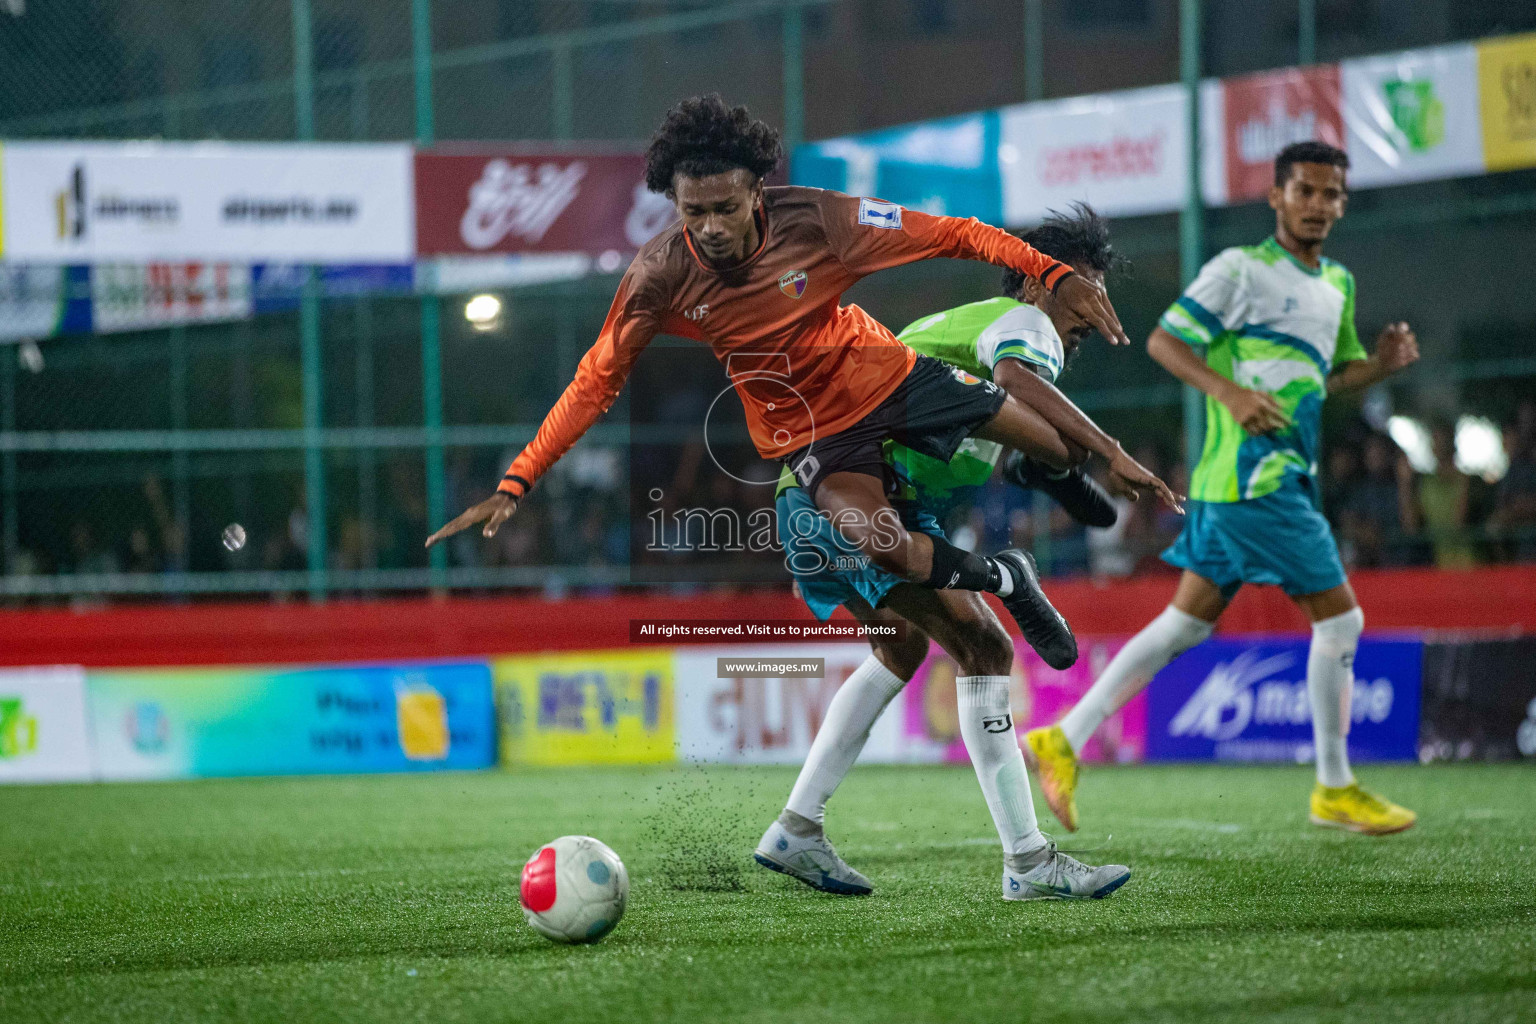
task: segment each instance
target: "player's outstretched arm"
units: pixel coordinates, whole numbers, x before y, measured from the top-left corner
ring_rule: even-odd
[[[1156,327],[1149,338],[1147,348],[1151,357],[1177,378],[1225,405],[1245,431],[1256,436],[1290,426],[1290,420],[1276,400],[1267,393],[1245,388],[1211,370],[1190,346],[1161,327]]]
[[[1367,359],[1358,359],[1345,363],[1330,375],[1327,384],[1328,393],[1368,388],[1411,365],[1419,359],[1419,350],[1415,333],[1406,322],[1395,322],[1385,326],[1378,336],[1374,354]]]
[[[993,372],[995,382],[1016,399],[1034,409],[1066,440],[1087,451],[1101,455],[1110,466],[1110,490],[1135,502],[1143,492],[1156,495],[1172,510],[1182,512],[1180,500],[1167,484],[1128,455],[1118,441],[1106,433],[1055,386],[1043,378],[1028,364],[1018,359],[1000,359]]]

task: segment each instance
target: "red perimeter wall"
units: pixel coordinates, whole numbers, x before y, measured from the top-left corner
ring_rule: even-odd
[[[536,598],[488,597],[333,602],[322,605],[257,603],[124,606],[85,611],[49,610],[0,612],[0,665],[79,664],[89,666],[253,664],[404,660],[628,646],[630,619],[811,619],[807,611],[786,589],[682,598],[623,596],[547,601]],[[1536,566],[1503,566],[1455,573],[1425,569],[1360,572],[1352,577],[1370,630],[1480,630],[1536,632]],[[1115,582],[1069,581],[1049,584],[1051,598],[1081,635],[1133,633],[1158,613],[1170,599],[1176,577],[1162,575]],[[1220,623],[1223,633],[1304,631],[1305,619],[1275,587],[1246,587]]]

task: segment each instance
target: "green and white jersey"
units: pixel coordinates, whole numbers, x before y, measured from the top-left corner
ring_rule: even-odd
[[[1041,369],[1046,380],[1054,383],[1065,361],[1062,342],[1049,317],[1035,307],[1003,296],[958,307],[921,319],[901,331],[897,338],[919,353],[939,359],[981,379],[991,380],[996,366],[1002,359],[1018,359]],[[965,439],[947,464],[889,441],[886,446],[887,458],[904,471],[914,487],[916,500],[932,510],[942,510],[954,504],[962,489],[985,485],[1004,450],[1001,444],[972,437]]]
[[[1288,429],[1251,438],[1221,403],[1207,395],[1204,446],[1190,485],[1190,498],[1208,502],[1230,502],[1261,497],[1278,489],[1288,474],[1311,476],[1316,474],[1323,402],[1329,373],[1345,362],[1367,358],[1354,326],[1355,281],[1343,266],[1324,257],[1316,270],[1306,267],[1271,237],[1260,245],[1228,248],[1207,263],[1187,290],[1161,317],[1160,327],[1203,352],[1209,368],[1242,386],[1271,394],[1292,421]]]
[[[939,359],[981,379],[991,380],[997,363],[1004,359],[1018,359],[1041,369],[1046,380],[1054,383],[1065,362],[1063,344],[1049,317],[1034,306],[1003,297],[963,305],[922,319],[901,330],[897,338],[919,353]],[[914,487],[913,497],[932,509],[941,509],[954,503],[959,489],[985,485],[1004,449],[996,443],[967,437],[948,464],[887,441],[886,458],[904,471]],[[778,493],[797,483],[786,467],[779,480]]]

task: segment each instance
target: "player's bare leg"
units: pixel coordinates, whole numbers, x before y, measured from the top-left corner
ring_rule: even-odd
[[[928,636],[893,610],[872,608],[866,601],[854,599],[844,604],[857,619],[867,624],[899,627],[896,636],[871,639],[872,653],[841,686],[833,698],[781,815],[765,832],[753,856],[760,865],[789,875],[817,889],[840,895],[862,895],[873,891],[868,879],[845,862],[824,835],[824,807],[863,749],[875,721],[921,666],[929,650]]]
[[[1310,617],[1313,633],[1307,665],[1307,682],[1312,711],[1317,778],[1310,800],[1310,821],[1321,826],[1374,835],[1395,833],[1414,826],[1417,814],[1363,789],[1354,778],[1347,756],[1347,737],[1351,721],[1353,662],[1365,619],[1348,582],[1328,590],[1294,598],[1298,606]]]

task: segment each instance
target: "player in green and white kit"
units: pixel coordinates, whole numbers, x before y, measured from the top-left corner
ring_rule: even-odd
[[[854,762],[878,716],[924,662],[930,635],[956,660],[961,733],[1004,846],[1004,899],[1104,897],[1129,879],[1129,869],[1115,865],[1093,869],[1056,850],[1037,827],[1024,762],[1012,724],[1008,693],[1013,643],[987,604],[975,592],[921,588],[879,569],[838,533],[791,476],[784,478],[776,501],[781,535],[803,598],[819,618],[828,618],[840,603],[863,622],[905,626],[902,639],[872,641],[874,652],[837,691],[782,815],[768,829],[754,854],[759,863],[829,892],[857,895],[871,891],[871,883],[839,858],[822,831],[824,805]],[[1178,502],[1167,486],[1129,457],[1051,384],[1091,329],[1033,281],[1004,275],[1005,297],[967,305],[920,321],[898,335],[908,345],[951,364],[960,379],[979,387],[1001,387],[1031,406],[1084,454],[1097,453],[1109,460],[1111,488],[1130,497],[1152,491],[1176,508]],[[888,448],[887,489],[906,528],[943,536],[932,509],[953,499],[957,489],[986,483],[1001,449],[971,438],[947,464],[899,447]],[[1106,224],[1085,206],[1055,217],[1023,237],[1032,245],[1099,283],[1113,262]]]
[[[1322,402],[1329,393],[1371,386],[1418,359],[1417,341],[1405,322],[1386,326],[1368,357],[1355,332],[1355,279],[1342,265],[1321,256],[1322,245],[1345,206],[1347,157],[1340,149],[1316,141],[1290,145],[1278,155],[1269,202],[1276,212],[1276,234],[1259,245],[1227,249],[1211,260],[1161,320],[1148,342],[1149,353],[1171,373],[1207,394],[1205,444],[1192,478],[1190,512],[1178,541],[1162,557],[1184,571],[1171,605],[1118,653],[1095,684],[1058,726],[1032,731],[1025,736],[1049,805],[1067,828],[1076,829],[1077,751],[1103,720],[1144,687],[1174,657],[1208,638],[1224,608],[1244,583],[1279,584],[1312,621],[1313,633],[1307,671],[1318,770],[1309,814],[1315,824],[1370,834],[1398,832],[1414,824],[1414,813],[1361,789],[1350,770],[1346,748],[1353,660],[1364,622],[1318,502],[1316,482]]]

